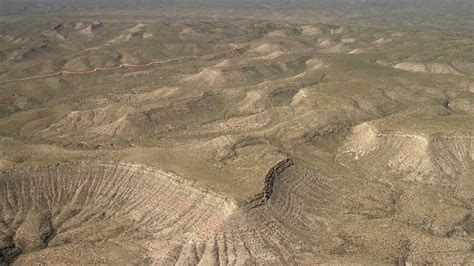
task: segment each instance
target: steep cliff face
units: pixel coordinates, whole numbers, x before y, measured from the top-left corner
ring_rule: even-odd
[[[258,194],[253,198],[248,200],[249,201],[244,202],[243,207],[249,209],[257,207],[262,205],[269,200],[274,190],[275,182],[277,178],[281,176],[286,169],[290,167],[294,164],[293,160],[289,159],[285,159],[277,164],[269,170],[265,177],[262,192]]]

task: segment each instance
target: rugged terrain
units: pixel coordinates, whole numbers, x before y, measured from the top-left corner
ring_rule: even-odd
[[[474,264],[474,38],[467,34],[416,30],[258,20],[174,19],[63,18],[47,19],[40,17],[21,17],[0,22],[0,234],[0,264],[76,264],[81,263],[198,264],[304,264],[327,263],[398,264]]]

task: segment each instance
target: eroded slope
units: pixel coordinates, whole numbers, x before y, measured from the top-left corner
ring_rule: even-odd
[[[145,21],[85,20],[74,18],[30,22],[25,18],[22,25],[3,22],[0,34],[0,169],[7,169],[0,178],[1,249],[3,262],[30,264],[35,261],[48,263],[239,264],[304,264],[327,263],[397,264],[473,264],[473,114],[472,37],[452,34],[316,24],[291,24],[268,21],[197,21],[193,20]],[[138,162],[132,163],[101,163],[101,161]]]

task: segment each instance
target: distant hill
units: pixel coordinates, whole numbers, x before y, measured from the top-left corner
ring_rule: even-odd
[[[470,0],[237,0],[97,0],[0,0],[0,15],[20,15],[52,13],[56,12],[62,16],[67,11],[91,16],[91,10],[103,15],[110,11],[115,12],[119,11],[150,16],[183,17],[244,18],[257,18],[272,17],[273,19],[286,20],[293,22],[309,21],[342,24],[352,24],[385,27],[403,27],[428,30],[466,33],[472,35],[474,26],[474,1]]]

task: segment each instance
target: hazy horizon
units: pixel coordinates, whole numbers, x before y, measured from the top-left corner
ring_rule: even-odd
[[[0,14],[7,15],[49,15],[61,16],[64,12],[75,13],[80,16],[99,15],[106,15],[110,12],[119,12],[144,16],[168,17],[253,18],[262,19],[269,18],[294,22],[316,22],[387,27],[402,27],[415,29],[436,30],[450,32],[461,32],[473,35],[474,21],[474,1],[466,0],[456,0],[452,1],[440,0],[320,0],[313,1],[307,0],[282,0],[278,1],[264,0],[246,0],[242,1],[228,0],[142,0],[135,1],[125,0],[100,0],[96,1],[88,0],[24,0],[18,1],[0,0]],[[247,10],[244,12],[235,12],[235,10]]]

